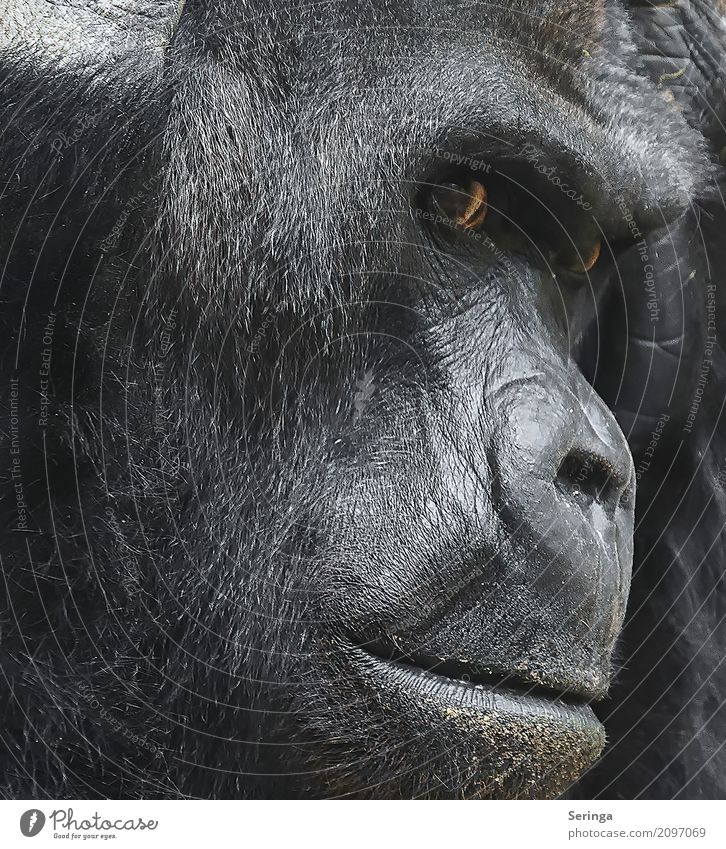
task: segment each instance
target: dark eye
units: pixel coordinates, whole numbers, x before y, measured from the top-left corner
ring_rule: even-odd
[[[431,193],[431,201],[435,212],[443,218],[446,223],[467,229],[475,229],[481,226],[487,216],[487,190],[483,184],[476,180],[469,180],[466,186],[453,182],[445,182],[434,187]]]
[[[594,267],[598,260],[601,252],[601,240],[597,238],[589,246],[581,249],[577,249],[573,246],[568,250],[564,250],[555,255],[554,261],[556,265],[566,270],[576,274],[584,274],[590,271]]]
[[[558,196],[550,187],[536,185],[530,186],[521,178],[500,172],[492,175],[486,186],[478,180],[464,175],[437,184],[430,191],[430,204],[435,224],[469,233],[485,231],[487,239],[481,244],[489,250],[493,245],[502,250],[527,255],[536,263],[546,265],[553,271],[561,270],[572,276],[587,274],[597,263],[601,250],[601,243],[593,220],[576,209],[563,197]]]

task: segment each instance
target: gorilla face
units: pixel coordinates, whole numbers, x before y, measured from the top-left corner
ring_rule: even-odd
[[[353,752],[360,759],[350,785],[332,786],[333,792],[363,790],[372,774],[394,782],[403,794],[527,795],[559,792],[597,757],[605,733],[586,703],[606,693],[614,642],[621,625],[630,578],[634,500],[634,473],[628,447],[612,416],[582,376],[570,354],[577,340],[567,336],[604,284],[601,271],[571,273],[544,260],[538,246],[497,261],[498,240],[461,227],[451,234],[425,228],[387,251],[421,264],[404,272],[393,262],[381,274],[383,291],[362,306],[345,303],[351,322],[343,333],[321,346],[307,366],[299,401],[323,426],[315,433],[316,455],[324,457],[324,487],[305,525],[313,538],[304,575],[306,643],[301,646],[305,676],[325,707],[315,714],[320,742],[337,741],[324,766]],[[491,190],[486,218],[516,222],[519,200]],[[335,408],[320,370],[351,362],[347,389],[335,390]],[[425,197],[464,195],[459,208],[469,209],[477,198],[449,180],[426,191]],[[295,722],[306,729],[311,707],[292,707]],[[428,769],[436,772],[438,784],[432,788]]]
[[[397,243],[383,242],[390,259],[376,274],[377,292],[361,304],[345,303],[347,326],[307,355],[298,403],[318,424],[295,433],[316,441],[314,479],[325,483],[304,523],[312,535],[309,567],[302,570],[310,603],[308,641],[316,634],[327,651],[308,647],[304,658],[326,705],[319,720],[343,749],[375,762],[376,752],[396,758],[394,774],[405,794],[424,791],[417,764],[433,762],[444,788],[461,787],[466,794],[510,794],[560,790],[598,755],[604,732],[585,703],[606,693],[613,645],[622,621],[632,562],[634,475],[629,449],[610,412],[586,382],[570,354],[580,339],[572,331],[594,309],[607,266],[583,270],[598,244],[539,243],[540,233],[519,223],[528,202],[538,204],[543,234],[564,222],[555,198],[523,196],[523,185],[494,164],[491,176],[449,175],[423,187],[409,232]],[[574,272],[546,257],[552,247],[573,253]],[[510,236],[523,244],[505,254],[500,246]],[[470,212],[482,225],[458,224]],[[306,709],[294,713],[305,726]]]
[[[678,113],[633,68],[636,53],[617,6],[593,0],[568,4],[522,0],[500,9],[433,3],[326,4],[288,10],[221,1],[167,6],[175,31],[162,52],[133,52],[111,67],[89,28],[58,70],[76,116],[102,102],[78,167],[67,144],[53,160],[50,183],[62,186],[48,234],[39,234],[24,365],[37,370],[39,331],[53,303],[63,316],[53,344],[55,387],[45,445],[54,446],[35,510],[33,546],[52,545],[76,575],[69,592],[89,640],[74,641],[65,670],[113,703],[127,703],[167,762],[145,765],[146,791],[199,795],[548,796],[558,795],[598,757],[606,738],[588,703],[605,696],[630,583],[635,479],[629,448],[613,416],[592,388],[607,340],[599,317],[611,287],[643,284],[617,278],[617,247],[676,217],[687,204],[702,168],[698,146]],[[121,794],[133,778],[127,741],[111,737]],[[154,20],[131,22],[139,44],[154,43]],[[85,759],[78,786],[103,786]]]

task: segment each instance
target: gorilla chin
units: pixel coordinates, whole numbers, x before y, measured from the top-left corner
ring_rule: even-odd
[[[354,660],[362,685],[376,693],[387,709],[405,719],[405,727],[400,730],[402,745],[421,736],[431,739],[428,758],[432,761],[453,755],[469,767],[468,782],[455,784],[458,793],[467,798],[538,798],[558,796],[597,760],[605,744],[605,730],[588,705],[542,688],[517,688],[492,680],[458,677],[449,676],[441,666],[419,666],[360,653]],[[443,795],[450,796],[452,788],[448,787]]]
[[[327,679],[326,694],[318,678],[319,699],[324,705],[314,739],[302,745],[311,783],[306,784],[306,795],[363,798],[497,799],[554,798],[566,791],[598,758],[605,744],[605,730],[584,698],[538,686],[527,686],[491,676],[466,672],[466,665],[440,662],[432,658],[392,656],[378,645],[364,649],[337,641],[328,645],[336,657],[337,676]],[[311,711],[308,705],[299,722],[310,730]]]

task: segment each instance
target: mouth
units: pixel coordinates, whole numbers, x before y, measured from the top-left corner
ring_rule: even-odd
[[[578,692],[562,691],[525,681],[515,675],[496,675],[481,671],[463,663],[393,651],[386,645],[369,642],[355,647],[355,665],[366,688],[376,692],[383,710],[395,716],[417,715],[416,732],[421,737],[423,728],[428,730],[433,748],[446,739],[466,759],[484,774],[506,774],[505,785],[496,787],[482,780],[479,798],[553,798],[561,793],[596,761],[605,745],[605,732],[588,703],[588,697]]]
[[[438,679],[441,686],[449,686],[463,693],[469,689],[492,693],[539,702],[543,701],[566,707],[582,707],[599,698],[600,694],[589,692],[574,686],[559,689],[527,679],[519,672],[498,673],[469,662],[433,657],[425,654],[405,652],[378,640],[359,645],[358,649],[369,656],[373,662],[388,664],[392,671],[396,670],[401,676],[409,675],[420,678]]]

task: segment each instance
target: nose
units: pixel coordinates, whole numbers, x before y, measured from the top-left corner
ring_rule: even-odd
[[[496,407],[500,424],[491,461],[495,474],[509,501],[526,499],[530,508],[532,499],[556,498],[559,503],[564,502],[573,510],[589,515],[597,505],[610,520],[616,518],[618,511],[632,507],[634,474],[632,458],[626,441],[613,416],[590,386],[578,376],[574,376],[568,385],[552,376],[539,376],[499,389]]]
[[[514,380],[496,391],[492,404],[497,435],[489,453],[493,502],[505,530],[507,543],[517,550],[523,578],[530,586],[537,586],[578,645],[591,645],[592,657],[600,657],[603,669],[621,626],[630,578],[634,508],[634,466],[627,443],[612,414],[579,373],[563,376],[545,369],[529,378]]]
[[[553,460],[562,456],[556,473],[555,486],[574,507],[587,514],[594,505],[600,505],[608,517],[615,518],[620,509],[631,508],[634,500],[634,472],[631,454],[623,434],[612,415],[589,385],[583,390],[582,382],[578,381],[578,385],[571,395],[564,393],[561,397],[571,401],[568,411],[574,411],[564,423],[555,415],[556,426],[550,431],[551,444],[530,447],[544,473],[549,474]],[[556,397],[548,399],[550,406],[558,402]]]

